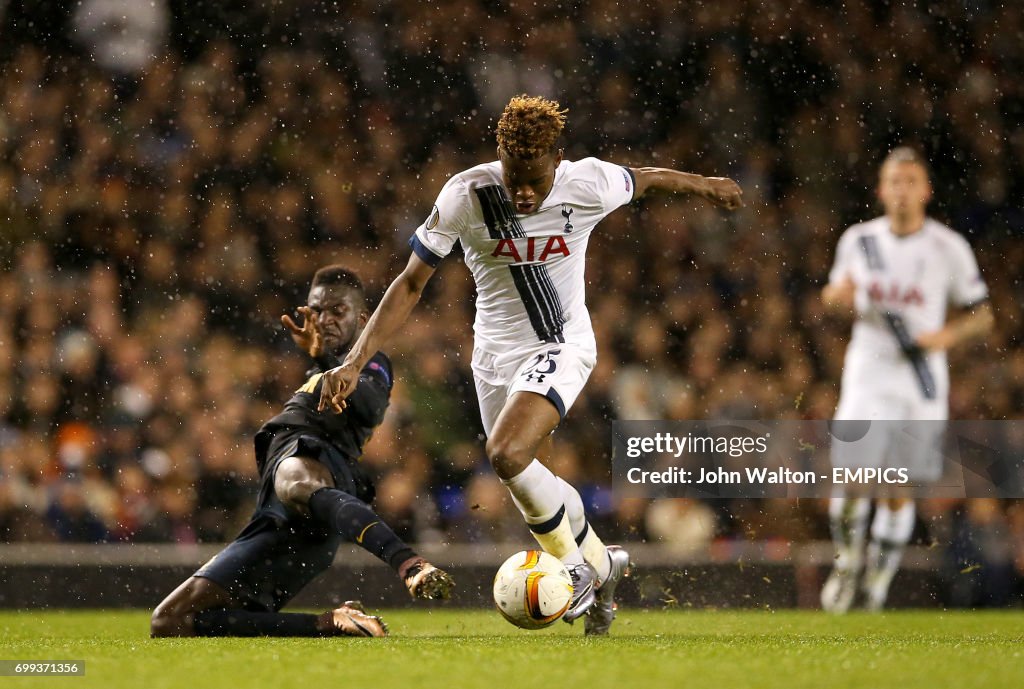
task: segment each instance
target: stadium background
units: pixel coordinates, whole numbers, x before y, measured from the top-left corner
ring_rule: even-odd
[[[508,97],[523,91],[555,97],[570,109],[566,154],[732,176],[744,187],[747,208],[730,216],[691,201],[650,199],[608,217],[592,241],[588,263],[589,301],[600,348],[599,366],[558,437],[553,462],[558,472],[580,485],[601,529],[616,539],[655,542],[680,563],[729,542],[800,543],[828,537],[823,503],[813,501],[613,502],[606,484],[612,418],[828,418],[833,411],[848,325],[824,316],[817,300],[841,229],[878,212],[871,196],[879,159],[896,142],[918,142],[934,165],[935,214],[969,236],[991,289],[998,325],[988,342],[953,356],[952,418],[1016,418],[1024,402],[1020,266],[1024,264],[1022,192],[1024,19],[1012,4],[803,2],[573,3],[571,15],[555,6],[481,0],[456,2],[277,2],[265,10],[241,9],[243,3],[125,2],[114,30],[76,15],[73,2],[0,2],[0,261],[0,542],[220,542],[231,538],[251,510],[254,475],[250,436],[301,380],[305,366],[277,319],[304,301],[307,281],[317,266],[338,261],[356,268],[377,297],[407,258],[406,241],[449,174],[494,157],[493,124]],[[400,376],[392,406],[365,459],[378,478],[379,510],[405,538],[424,543],[527,542],[528,536],[485,462],[470,373],[472,282],[454,257],[446,261],[409,327],[390,350]],[[917,542],[942,546],[943,602],[970,605],[1020,604],[1024,577],[1024,504],[975,501],[926,501],[919,512]]]

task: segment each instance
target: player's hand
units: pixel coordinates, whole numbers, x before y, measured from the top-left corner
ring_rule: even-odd
[[[307,306],[300,306],[296,311],[304,318],[300,327],[288,314],[281,315],[281,321],[288,331],[296,345],[312,357],[318,356],[322,350],[322,338],[311,309]]]
[[[706,177],[706,188],[702,196],[717,206],[730,210],[734,210],[743,206],[742,191],[738,184],[732,179],[720,177]]]
[[[855,307],[856,285],[850,277],[846,276],[839,281],[834,283],[830,283],[823,289],[822,296],[823,300],[827,305],[852,311]]]
[[[945,329],[941,329],[936,331],[925,333],[918,335],[915,341],[922,350],[931,351],[944,351],[949,349],[953,344],[951,334]]]
[[[331,409],[336,413],[341,413],[347,406],[346,399],[355,389],[359,381],[360,370],[350,363],[331,369],[324,373],[322,377],[321,397],[317,410],[321,412],[327,409]]]

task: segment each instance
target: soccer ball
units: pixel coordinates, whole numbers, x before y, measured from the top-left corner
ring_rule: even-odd
[[[569,573],[563,563],[551,554],[538,550],[531,550],[517,553],[508,558],[496,572],[493,587],[493,596],[498,611],[511,623],[523,629],[541,629],[557,621],[566,611],[572,601],[573,587]]]

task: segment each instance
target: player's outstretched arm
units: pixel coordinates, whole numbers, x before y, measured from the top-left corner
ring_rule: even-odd
[[[362,368],[375,352],[379,351],[405,321],[421,297],[422,291],[435,269],[412,253],[405,269],[391,284],[360,335],[340,366],[325,372],[322,379],[321,397],[318,409],[322,411],[328,408],[340,413],[344,408],[344,401],[356,388]]]
[[[633,198],[638,198],[651,191],[661,191],[686,194],[694,194],[706,199],[716,205],[731,210],[742,207],[742,191],[737,183],[731,179],[720,177],[709,177],[663,168],[646,167],[642,168],[631,168],[635,181],[636,190]]]
[[[952,319],[942,329],[928,333],[924,333],[917,337],[917,344],[924,349],[935,350],[947,350],[960,344],[983,337],[991,332],[995,323],[994,313],[989,302],[985,302]]]

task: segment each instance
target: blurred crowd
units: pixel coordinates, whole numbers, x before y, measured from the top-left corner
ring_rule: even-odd
[[[1024,16],[1010,3],[761,2],[734,0],[701,3],[597,1],[565,4],[480,0],[395,2],[283,3],[231,17],[216,3],[172,3],[144,28],[151,51],[119,66],[94,33],[67,19],[61,36],[27,29],[28,9],[6,17],[0,94],[0,541],[216,541],[230,539],[253,507],[255,471],[250,437],[301,382],[307,365],[277,321],[302,303],[314,269],[338,261],[358,270],[375,300],[408,258],[407,240],[449,175],[495,157],[494,124],[508,98],[521,91],[553,97],[570,109],[565,154],[733,177],[742,184],[747,206],[730,215],[690,199],[650,198],[612,215],[596,230],[588,254],[589,304],[598,338],[600,359],[587,387],[558,434],[550,464],[583,491],[596,520],[612,538],[647,539],[694,553],[716,538],[798,539],[827,538],[824,504],[813,501],[613,501],[608,486],[611,419],[829,418],[834,409],[849,323],[825,315],[818,301],[841,229],[879,213],[872,194],[879,160],[897,142],[918,143],[934,166],[934,214],[969,237],[989,284],[998,324],[988,341],[953,355],[952,418],[1017,418],[1024,403],[1023,289],[1015,266],[1024,265],[1024,81]],[[469,367],[474,288],[455,255],[443,263],[418,311],[389,351],[399,373],[390,412],[363,459],[378,477],[378,509],[403,535],[415,541],[503,541],[529,538],[486,462]],[[955,500],[922,508],[919,538],[953,543],[951,565],[995,558],[1011,580],[1024,577],[1024,507]]]

